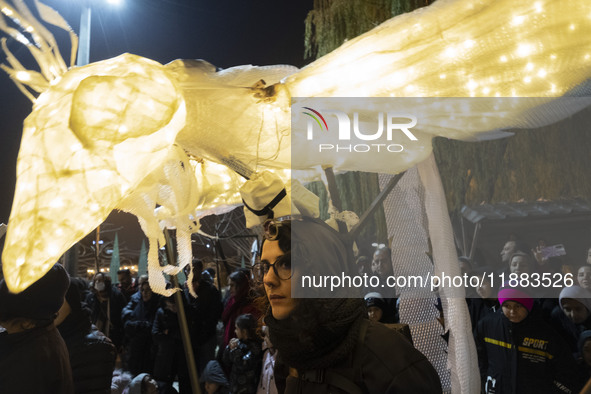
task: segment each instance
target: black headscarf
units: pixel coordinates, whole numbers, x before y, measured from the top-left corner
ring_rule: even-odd
[[[341,291],[334,293],[335,298],[299,298],[295,309],[287,319],[277,321],[268,309],[264,322],[269,326],[270,340],[277,349],[282,360],[291,367],[302,370],[322,368],[326,368],[341,360],[351,352],[356,344],[364,312],[362,298],[336,298],[343,295],[356,295],[348,289]],[[347,239],[324,223],[313,219],[291,221],[292,266],[294,270],[292,281],[292,295],[295,291],[301,291],[304,296],[312,297],[316,294],[327,296],[326,288],[309,294],[310,289],[295,289],[301,275],[341,275],[345,273],[351,275],[357,273]]]

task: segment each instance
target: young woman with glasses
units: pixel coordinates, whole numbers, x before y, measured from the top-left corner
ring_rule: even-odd
[[[289,367],[289,375],[286,379],[286,393],[318,393],[339,392],[362,393],[441,393],[439,377],[427,359],[419,352],[400,334],[378,323],[369,322],[365,317],[362,298],[292,298],[292,287],[296,287],[300,276],[306,274],[337,274],[357,272],[344,241],[338,233],[324,223],[313,219],[305,218],[301,220],[273,221],[265,223],[265,237],[259,262],[253,268],[253,275],[263,288],[266,296],[262,301],[264,322],[268,327],[270,339],[278,351],[278,363],[282,363]]]

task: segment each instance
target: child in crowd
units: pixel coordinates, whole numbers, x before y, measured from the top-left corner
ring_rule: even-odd
[[[555,307],[551,314],[552,322],[557,330],[564,339],[569,347],[570,351],[575,355],[578,351],[577,343],[581,332],[591,328],[591,292],[575,285],[563,288],[559,296],[559,305]]]
[[[509,393],[577,392],[583,384],[577,373],[575,361],[561,337],[542,319],[534,307],[534,300],[524,288],[505,286],[499,291],[498,297],[502,313],[494,313],[484,318],[478,323],[475,335],[483,392],[496,394]]]
[[[140,373],[133,379],[129,385],[123,392],[123,394],[159,394],[159,388],[158,384],[154,378],[150,374],[146,373]],[[171,394],[176,393],[176,390],[169,388],[174,391],[163,391],[167,394]]]
[[[271,342],[268,333],[268,327],[264,325],[261,329],[261,333],[263,337],[263,345],[264,353],[261,374],[257,390],[257,394],[277,394],[278,392],[274,374],[276,362],[276,351]]]
[[[577,281],[580,287],[587,290],[591,290],[591,265],[584,265],[579,268],[577,274]]]
[[[500,310],[500,306],[497,297],[497,289],[493,285],[494,281],[491,281],[490,273],[494,272],[494,268],[486,266],[473,271],[473,275],[478,276],[480,284],[475,291],[477,295],[471,298],[467,297],[466,299],[471,320],[473,333],[476,328],[478,322],[488,315]]]
[[[364,297],[367,310],[368,317],[370,321],[381,322],[384,314],[384,310],[386,306],[383,298],[380,294],[375,292],[371,292]]]
[[[235,328],[235,332],[237,337],[232,339],[226,348],[223,355],[223,362],[231,369],[230,378],[230,391],[234,394],[252,394],[256,393],[262,364],[262,349],[261,342],[256,333],[257,322],[254,316],[250,314],[242,314],[236,319]]]
[[[589,380],[591,377],[591,330],[587,330],[582,332],[579,338],[578,345],[578,349],[579,351],[577,361],[579,363],[581,375],[585,380]]]
[[[201,382],[204,383],[207,394],[228,394],[228,382],[221,366],[217,360],[210,360],[207,364],[204,370],[200,379]]]

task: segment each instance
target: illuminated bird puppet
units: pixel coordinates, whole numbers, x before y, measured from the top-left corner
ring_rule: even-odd
[[[3,255],[4,276],[11,291],[19,292],[41,277],[66,250],[103,222],[114,208],[135,214],[150,241],[150,281],[164,293],[164,281],[157,259],[158,243],[163,244],[162,226],[176,227],[181,266],[190,261],[190,233],[196,231],[199,212],[240,203],[238,189],[243,181],[235,172],[255,176],[265,169],[285,176],[290,168],[305,169],[331,164],[335,169],[398,173],[420,162],[431,155],[431,138],[438,135],[457,139],[476,139],[490,131],[512,127],[540,126],[581,109],[579,102],[553,106],[550,99],[581,92],[591,74],[591,3],[587,0],[546,0],[519,2],[511,0],[439,0],[429,7],[393,18],[302,69],[285,66],[265,67],[241,66],[219,71],[207,62],[177,60],[165,65],[130,53],[81,67],[67,67],[50,33],[32,15],[22,0],[1,1],[0,29],[27,46],[40,67],[40,71],[26,70],[1,42],[9,64],[1,66],[35,105],[25,122],[17,166],[17,184]],[[336,154],[320,160],[314,153],[297,158],[291,155],[292,144],[300,143],[291,137],[290,102],[293,97],[415,97],[403,110],[420,109],[421,122],[412,131],[423,144],[398,156],[378,154],[372,159],[354,163],[341,160]],[[420,101],[427,97],[535,97],[543,100],[499,100],[495,112],[473,100],[461,100],[446,109]],[[37,1],[40,19],[71,32],[74,53],[77,39],[61,15]],[[163,272],[174,274],[181,268],[167,265]],[[530,115],[541,109],[544,119]],[[450,123],[449,111],[459,111]]]

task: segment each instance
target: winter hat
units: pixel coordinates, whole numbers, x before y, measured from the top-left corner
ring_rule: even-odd
[[[380,308],[383,312],[385,307],[385,302],[381,294],[376,292],[372,292],[367,294],[366,294],[364,298],[365,299],[366,307],[368,308],[374,306]]]
[[[577,285],[569,287],[564,287],[559,296],[559,304],[562,310],[563,309],[562,302],[563,298],[568,298],[573,299],[579,302],[585,306],[590,313],[591,311],[591,294],[588,290],[584,289]]]
[[[501,288],[498,293],[498,299],[501,306],[507,301],[514,301],[519,303],[525,307],[530,313],[533,307],[534,301],[533,297],[526,292],[524,288],[518,287],[512,287],[506,283],[505,287]]]
[[[140,373],[134,378],[133,379],[130,384],[129,384],[127,393],[130,394],[141,394],[142,392],[142,383],[145,377],[150,375],[147,373]]]
[[[217,383],[223,386],[228,386],[228,382],[224,373],[218,361],[216,360],[210,360],[207,364],[204,370],[200,379],[200,382],[208,382]]]
[[[45,275],[19,294],[10,293],[4,279],[0,281],[0,318],[5,319],[9,319],[17,317],[39,320],[50,320],[54,319],[56,314],[63,304],[64,298],[69,285],[69,277],[66,271],[61,265],[56,263]]]
[[[121,394],[129,385],[132,379],[132,377],[130,373],[119,370],[115,370],[113,373],[113,377],[111,383],[111,394]]]

